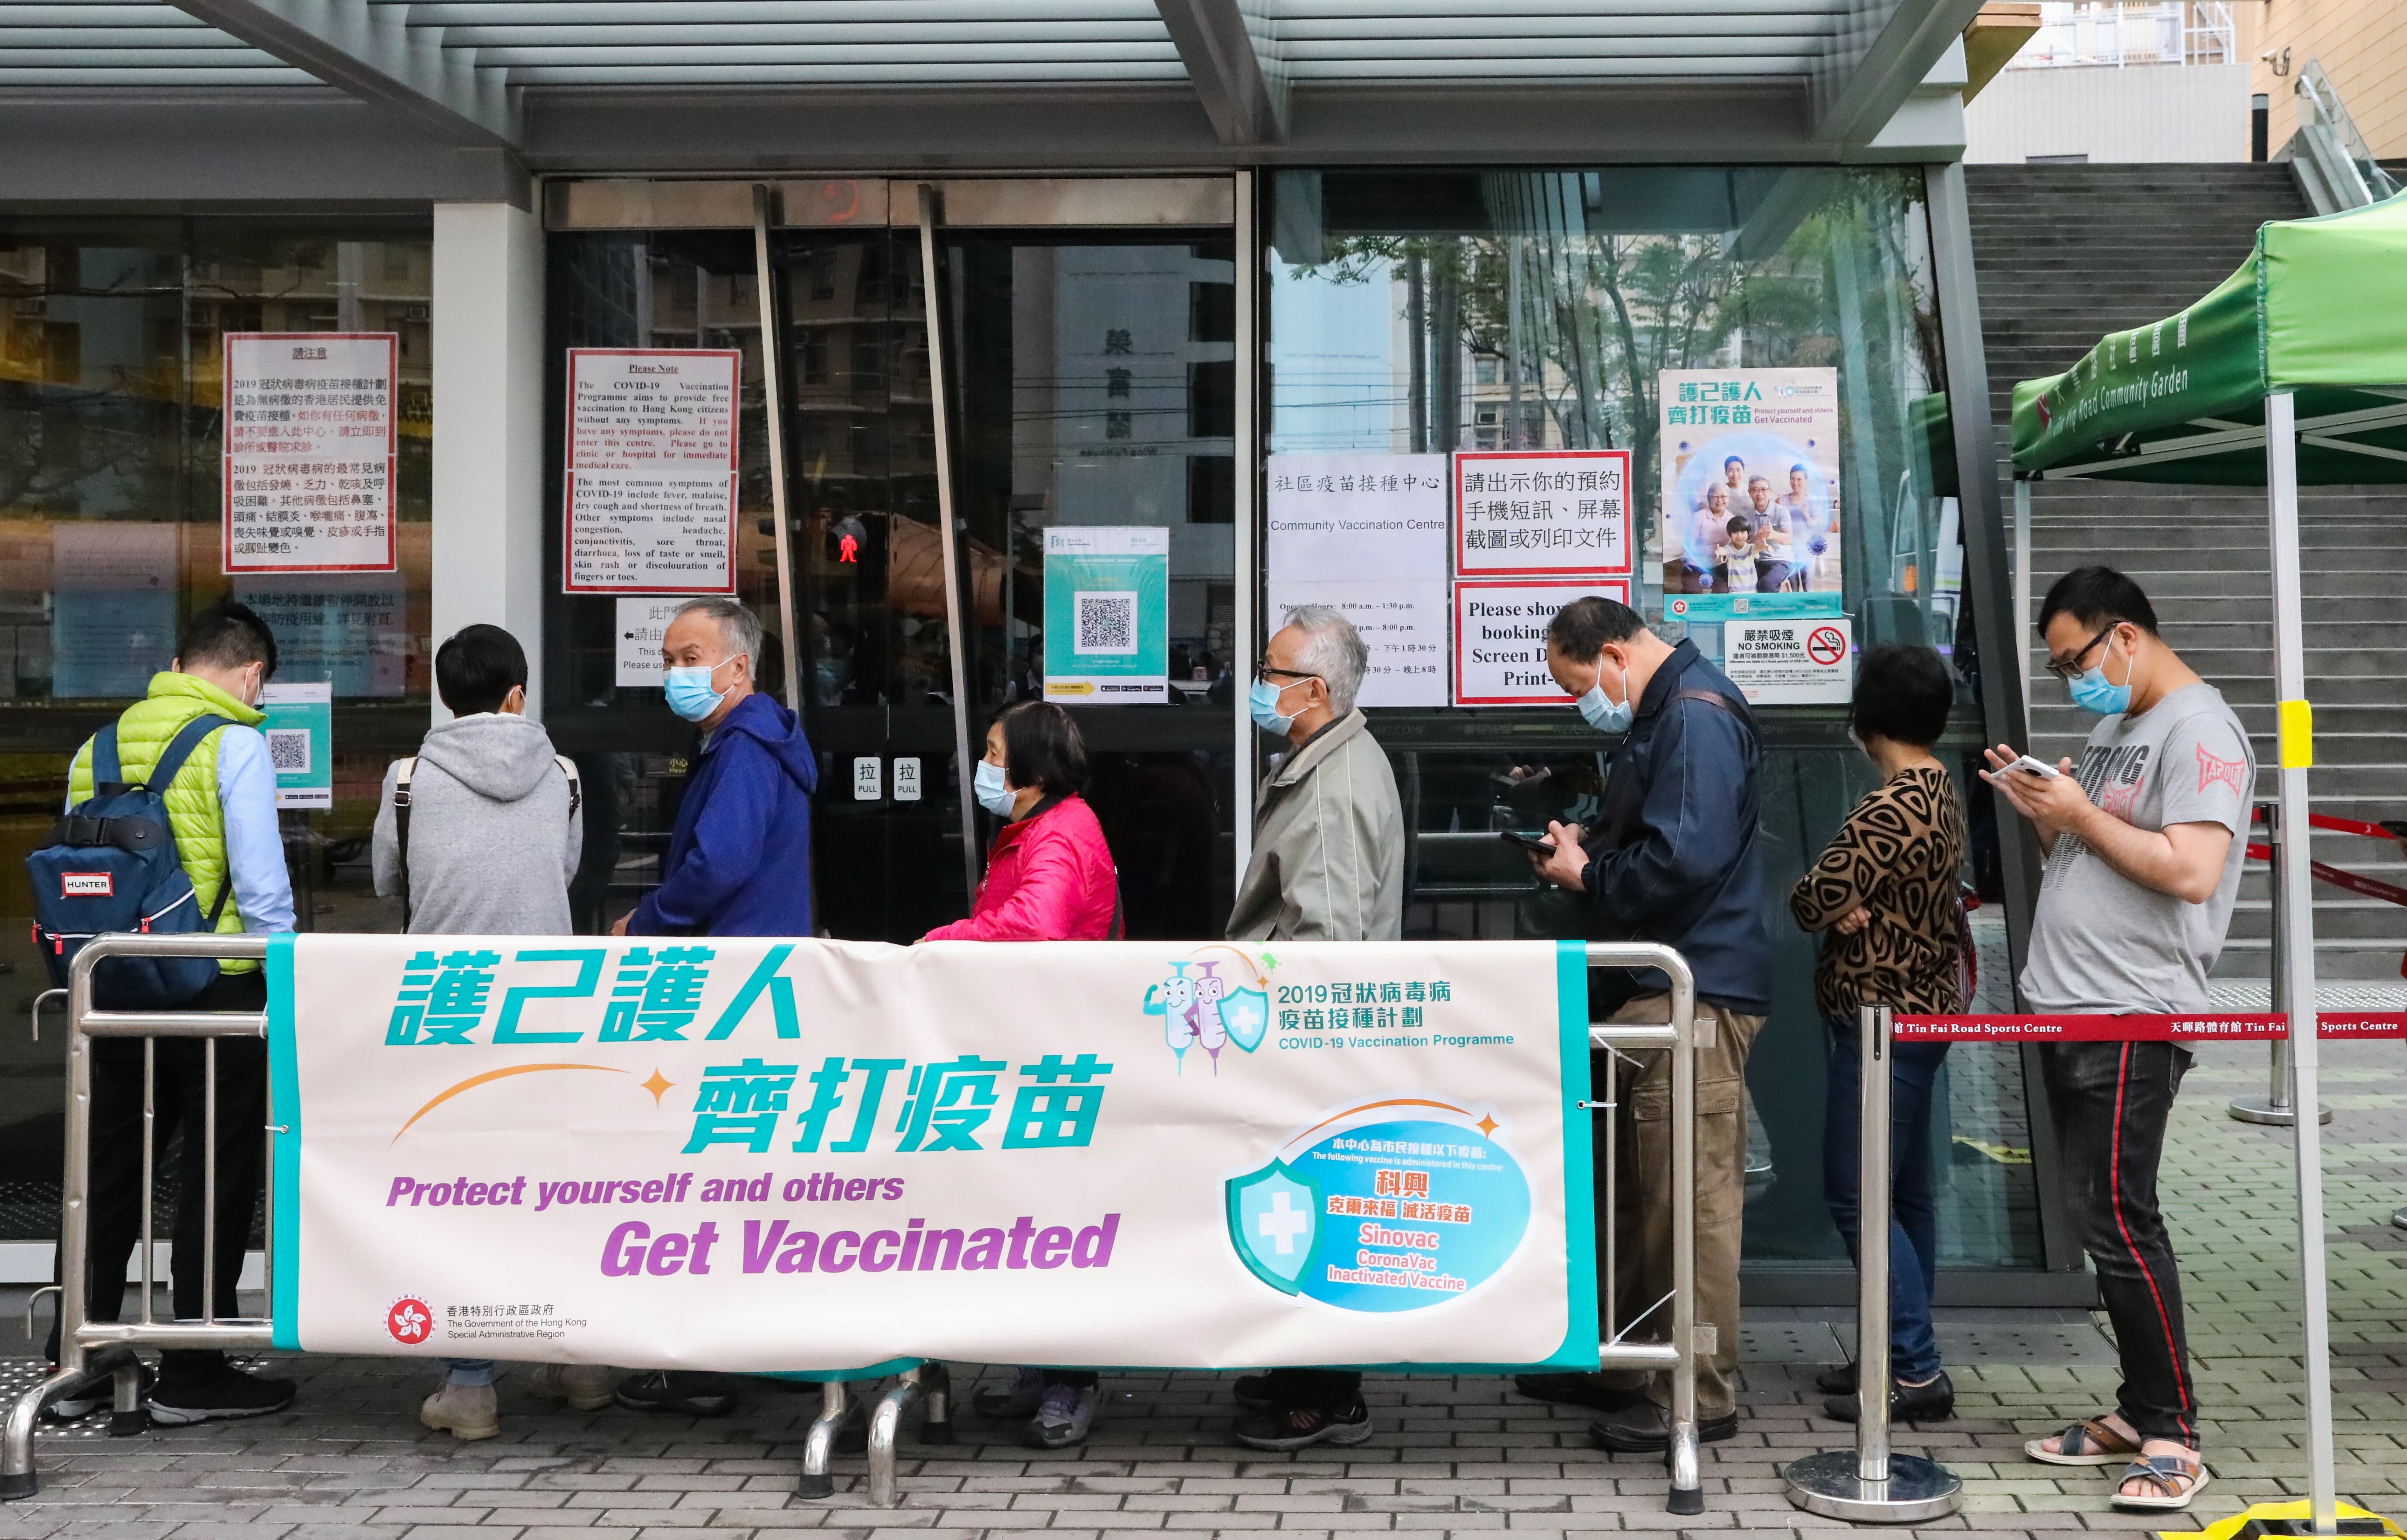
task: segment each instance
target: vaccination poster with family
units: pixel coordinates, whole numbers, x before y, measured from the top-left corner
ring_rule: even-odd
[[[1839,515],[1837,370],[1816,368],[1666,370],[1659,374],[1662,481],[1660,518],[1666,607],[1689,619],[1714,620],[1734,615],[1807,616],[1841,613],[1843,582]]]

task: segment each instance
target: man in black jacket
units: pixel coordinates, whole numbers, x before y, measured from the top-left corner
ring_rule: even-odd
[[[1760,745],[1742,692],[1688,641],[1667,645],[1623,604],[1586,596],[1557,613],[1547,631],[1547,666],[1593,728],[1625,736],[1612,754],[1597,828],[1551,823],[1552,857],[1531,857],[1540,878],[1588,899],[1597,939],[1654,941],[1678,948],[1694,971],[1698,990],[1696,1073],[1697,1323],[1712,1346],[1698,1361],[1699,1437],[1727,1440],[1737,1431],[1730,1378],[1738,1364],[1738,1286],[1747,1122],[1745,1077],[1747,1056],[1769,1010],[1770,947],[1758,835]],[[1668,1339],[1669,1308],[1652,1309],[1671,1290],[1670,1054],[1637,1054],[1642,1067],[1624,1077],[1609,1134],[1619,1150],[1615,1210],[1618,1276],[1605,1278],[1622,1325],[1645,1318],[1635,1334]],[[1627,1452],[1662,1451],[1669,1444],[1669,1374],[1521,1376],[1524,1393],[1598,1407],[1592,1436],[1602,1447]],[[1669,978],[1652,971],[1591,976],[1591,1012],[1626,1023],[1669,1020]],[[1596,1170],[1602,1184],[1605,1145],[1599,1140]],[[1594,1064],[1602,1085],[1605,1055]]]

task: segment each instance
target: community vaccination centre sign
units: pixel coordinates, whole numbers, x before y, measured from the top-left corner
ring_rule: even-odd
[[[1585,954],[1576,944],[868,943],[758,939],[324,935],[277,937],[270,955],[278,1345],[309,1351],[477,1357],[742,1371],[847,1371],[917,1358],[1100,1366],[1597,1363],[1590,1173]]]

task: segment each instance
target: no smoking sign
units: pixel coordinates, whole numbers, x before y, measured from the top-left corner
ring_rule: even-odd
[[[1845,704],[1852,695],[1851,621],[1845,617],[1807,620],[1751,620],[1735,616],[1724,625],[1724,669],[1752,705]]]

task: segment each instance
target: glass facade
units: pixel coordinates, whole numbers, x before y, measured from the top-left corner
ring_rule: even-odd
[[[280,639],[279,682],[325,681],[334,686],[334,805],[330,810],[282,815],[301,927],[357,931],[398,928],[370,885],[367,845],[383,769],[423,734],[429,707],[428,526],[431,466],[430,221],[311,219],[9,219],[0,221],[0,778],[6,785],[0,876],[0,1012],[21,1023],[49,977],[30,945],[31,900],[21,858],[45,841],[64,792],[64,761],[168,664],[182,620],[229,593],[260,610]],[[278,578],[224,576],[221,546],[221,338],[226,332],[388,332],[397,335],[397,572]],[[61,1157],[62,1033],[34,1043],[14,1031],[0,1034],[0,1242],[55,1233]]]
[[[1273,178],[1267,255],[1269,454],[1402,455],[1488,450],[1626,449],[1637,554],[1631,600],[1655,627],[1719,661],[1738,619],[1697,603],[1729,570],[1703,557],[1688,488],[1719,465],[1685,475],[1689,458],[1731,424],[1666,398],[1667,375],[1833,368],[1838,390],[1836,470],[1836,505],[1801,495],[1796,535],[1820,542],[1802,563],[1830,578],[1859,645],[1906,639],[1957,651],[1959,556],[1935,298],[1920,169],[1623,168],[1590,171],[1285,172]],[[1523,857],[1495,832],[1588,820],[1597,805],[1605,744],[1566,709],[1434,707],[1372,708],[1372,727],[1393,758],[1407,808],[1407,935],[1521,937],[1586,934],[1578,901],[1531,884]],[[1747,1254],[1752,1266],[1824,1265],[1844,1259],[1819,1190],[1824,1032],[1812,1005],[1813,941],[1788,920],[1785,894],[1873,777],[1846,736],[1844,706],[1767,706],[1763,840],[1776,981],[1773,1012],[1754,1053]],[[1944,1262],[1956,1267],[2038,1266],[2040,1243],[2018,1059],[2012,1048],[1958,1046],[1938,1099]],[[1956,726],[1942,752],[1958,770],[1981,737],[1969,649]],[[1666,480],[1681,492],[1666,517]]]
[[[905,942],[966,910],[947,585],[963,615],[971,734],[1045,672],[1044,532],[1071,525],[1167,529],[1171,689],[1166,705],[1078,707],[1132,937],[1218,936],[1233,891],[1241,685],[1232,670],[1240,583],[1261,613],[1265,572],[1239,568],[1238,489],[1264,456],[1617,449],[1631,455],[1632,601],[1661,629],[1721,658],[1731,620],[1695,599],[1730,589],[1727,565],[1702,561],[1686,478],[1666,518],[1662,477],[1699,453],[1667,415],[1665,373],[1827,368],[1837,380],[1835,470],[1795,490],[1814,583],[1824,583],[1859,643],[1919,639],[1952,652],[1964,683],[1945,755],[1956,765],[1978,745],[1977,675],[1962,607],[1938,312],[1919,169],[1618,168],[1592,171],[1286,171],[1260,178],[1259,254],[1237,251],[1229,227],[941,231],[936,307],[949,368],[933,377],[919,231],[906,225],[773,232],[767,327],[750,230],[557,231],[546,238],[545,723],[583,775],[588,844],[572,899],[579,930],[599,931],[656,882],[693,732],[666,710],[655,676],[621,663],[633,599],[561,592],[567,349],[719,348],[740,353],[737,594],[770,632],[762,684],[783,697],[783,616],[791,609],[805,725],[819,756],[813,907],[826,934]],[[0,815],[21,859],[55,816],[64,758],[164,666],[179,619],[228,592],[263,607],[286,648],[282,680],[330,679],[335,689],[335,806],[286,820],[304,928],[389,929],[399,918],[368,894],[366,838],[383,765],[416,748],[429,714],[430,221],[301,218],[0,221],[0,750],[12,800]],[[219,337],[248,329],[399,334],[398,574],[267,581],[221,576]],[[1407,934],[1475,937],[1576,936],[1584,920],[1493,833],[1593,808],[1606,745],[1560,707],[1374,707],[1407,805]],[[1787,920],[1785,891],[1872,779],[1836,706],[1766,708],[1765,844],[1778,998],[1757,1052],[1747,1253],[1755,1268],[1828,1268],[1842,1259],[1819,1194],[1823,1035],[1810,1005],[1813,944]],[[1947,1266],[2029,1268],[2042,1263],[2020,1062],[2012,1048],[1963,1045],[1951,1053],[1935,1129]],[[54,1232],[62,1080],[55,1035],[0,1039],[0,1240]],[[2006,967],[1992,823],[1973,796],[1975,924],[1990,984]],[[0,1008],[26,1009],[48,979],[25,943],[31,895],[14,874]],[[790,572],[776,536],[765,364],[776,362],[783,402]],[[933,406],[949,404],[957,558],[944,560]],[[1264,440],[1242,443],[1237,383],[1258,369]],[[1260,313],[1238,311],[1238,262],[1260,261]]]

